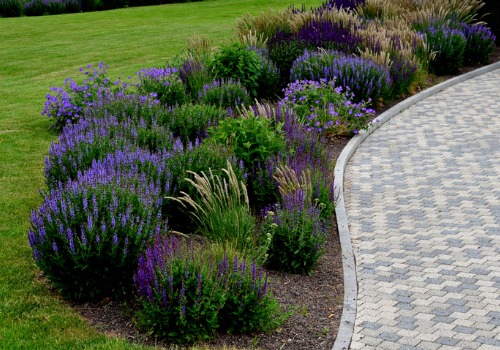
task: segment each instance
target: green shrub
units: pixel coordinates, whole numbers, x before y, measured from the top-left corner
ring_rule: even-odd
[[[261,229],[272,237],[268,252],[267,264],[270,268],[291,273],[307,274],[311,274],[324,252],[323,246],[326,239],[326,231],[320,218],[320,209],[315,205],[308,203],[308,195],[301,188],[293,193],[284,194],[282,203],[266,210]]]
[[[180,137],[184,143],[190,142],[194,143],[196,139],[206,137],[208,127],[212,125],[216,125],[221,121],[227,118],[227,112],[224,108],[208,105],[186,104],[173,109],[171,115],[171,120],[169,124],[169,127],[176,137]]]
[[[248,167],[252,167],[259,162],[263,164],[269,156],[275,155],[284,150],[286,145],[283,132],[281,130],[281,124],[275,125],[271,119],[264,117],[257,117],[251,111],[247,116],[238,118],[231,118],[221,121],[218,126],[209,128],[210,141],[226,144],[234,151],[236,156],[244,161]]]
[[[229,45],[223,46],[215,55],[211,67],[215,78],[221,80],[229,80],[240,81],[245,87],[252,97],[257,97],[257,92],[259,85],[259,79],[262,73],[262,67],[259,55],[254,51],[250,50],[241,43],[236,42]]]
[[[87,176],[88,182],[71,182],[63,189],[54,189],[44,197],[44,201],[38,210],[32,212],[29,239],[35,261],[54,287],[66,297],[79,300],[96,300],[111,296],[121,299],[130,289],[139,254],[143,252],[145,245],[155,232],[163,228],[160,220],[159,191],[144,188],[142,184],[134,184],[132,179],[114,178],[110,180],[94,173]]]
[[[23,5],[24,3],[20,0],[0,0],[0,16],[5,17],[19,17],[22,15],[23,11]]]
[[[268,40],[269,57],[279,70],[280,74],[280,85],[285,86],[289,81],[290,71],[295,60],[301,55],[302,55],[307,46],[304,42],[297,40],[287,33],[278,31],[275,35]]]
[[[216,80],[211,83],[205,85],[199,95],[199,103],[216,106],[223,108],[232,108],[249,105],[251,100],[246,88],[239,82],[231,80],[223,81]]]
[[[140,80],[138,87],[140,93],[145,94],[156,93],[158,98],[164,105],[168,106],[181,105],[189,101],[185,86],[180,79],[177,69],[173,68],[166,68],[162,69],[154,68],[142,69],[138,74]]]

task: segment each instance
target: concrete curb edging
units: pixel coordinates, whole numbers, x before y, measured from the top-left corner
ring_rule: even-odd
[[[413,105],[447,88],[459,83],[487,73],[500,68],[500,61],[486,66],[472,71],[454,78],[445,81],[421,92],[399,103],[377,117],[378,122],[374,121],[367,131],[363,131],[351,139],[341,153],[337,161],[334,172],[335,186],[334,184],[335,202],[335,210],[341,248],[343,264],[344,286],[344,298],[343,309],[337,336],[333,346],[332,350],[349,350],[354,330],[355,321],[357,309],[357,297],[358,289],[356,273],[355,258],[353,251],[344,199],[344,174],[348,161],[362,142],[377,129],[392,118]]]

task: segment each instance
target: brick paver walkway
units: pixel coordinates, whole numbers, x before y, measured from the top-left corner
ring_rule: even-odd
[[[356,319],[351,349],[500,349],[500,68],[492,72],[458,84],[420,102],[392,119],[367,138],[349,161],[345,175],[345,203],[356,262],[357,276],[359,287]]]

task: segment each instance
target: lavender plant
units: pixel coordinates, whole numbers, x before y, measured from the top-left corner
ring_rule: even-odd
[[[312,81],[297,81],[290,84],[285,91],[285,96],[279,103],[280,106],[288,107],[293,109],[303,124],[310,130],[316,129],[321,132],[326,132],[332,134],[344,134],[357,133],[361,130],[366,130],[369,125],[369,121],[373,118],[374,110],[366,107],[367,103],[363,102],[355,103],[351,102],[353,97],[347,87],[345,92],[342,86],[335,87],[335,81],[326,82],[324,80],[320,82]]]
[[[359,49],[363,47],[363,41],[361,35],[358,35],[354,24],[348,21],[342,21],[336,22],[332,21],[328,18],[323,18],[320,12],[316,18],[310,20],[302,27],[296,35],[296,40],[306,43],[307,48],[312,49],[321,48],[337,50],[346,54],[357,53]]]
[[[496,38],[494,34],[486,26],[479,24],[460,23],[458,27],[464,34],[466,42],[464,54],[464,65],[474,65],[479,64],[483,65],[488,64],[490,53],[494,50]]]
[[[67,123],[75,123],[84,115],[86,108],[103,95],[111,94],[126,91],[129,84],[124,83],[119,80],[113,83],[108,77],[107,72],[107,67],[101,61],[98,66],[91,71],[93,67],[90,63],[87,67],[88,71],[80,67],[80,71],[87,77],[83,82],[79,84],[74,80],[67,78],[63,87],[52,87],[53,94],[47,94],[45,105],[42,114],[50,118],[55,119],[51,127],[60,133]]]
[[[188,343],[212,338],[217,330],[232,332],[245,332],[267,330],[280,324],[284,319],[275,300],[269,292],[267,286],[267,276],[257,265],[235,255],[232,259],[225,254],[220,258],[209,250],[184,243],[174,236],[156,238],[153,243],[139,259],[139,265],[134,279],[141,308],[138,313],[139,324],[153,334],[177,343]]]
[[[250,105],[250,97],[246,88],[239,82],[231,80],[214,80],[213,82],[204,86],[202,91],[199,94],[199,102],[203,104],[211,105],[223,108],[234,108],[243,105]]]
[[[433,73],[437,75],[456,74],[463,65],[464,54],[466,45],[466,39],[464,33],[459,30],[450,28],[449,26],[435,22],[431,22],[429,23],[423,23],[415,25],[418,30],[425,34],[429,52],[435,52],[436,54],[434,59],[430,61],[429,70]]]
[[[366,100],[373,100],[378,98],[387,94],[391,82],[388,68],[384,65],[379,65],[372,61],[364,58],[347,56],[331,50],[330,51],[306,52],[294,62],[291,72],[290,81],[303,80],[311,80],[320,81],[323,79],[327,81],[336,79],[336,84],[345,87],[349,87],[357,101]]]
[[[222,278],[228,269],[227,262],[219,262],[202,259],[201,251],[193,246],[187,245],[174,236],[158,236],[154,241],[139,258],[138,268],[134,278],[135,286],[141,309],[137,312],[137,319],[139,326],[158,337],[164,338],[177,343],[188,343],[212,338],[218,327],[218,315],[225,302],[227,290],[227,283]]]
[[[89,168],[94,160],[100,160],[110,153],[121,150],[141,148],[156,152],[164,149],[171,150],[182,146],[180,139],[174,140],[170,131],[160,126],[149,126],[142,120],[137,123],[130,118],[123,122],[119,122],[116,117],[112,116],[107,118],[83,119],[76,124],[69,125],[64,129],[57,142],[51,145],[48,156],[45,161],[45,171],[46,181],[49,189],[58,187],[71,179],[75,179],[79,171],[83,171]]]
[[[249,47],[248,49],[257,53],[259,58],[260,69],[261,73],[258,78],[257,84],[256,97],[259,99],[265,99],[274,98],[279,90],[280,76],[280,72],[274,63],[270,60],[269,55],[267,48]]]
[[[54,287],[67,297],[79,300],[95,300],[110,296],[120,298],[129,292],[138,257],[143,252],[145,245],[154,234],[158,234],[165,229],[160,210],[161,201],[160,190],[154,183],[145,183],[123,176],[104,176],[97,172],[88,172],[80,182],[72,181],[64,188],[52,190],[44,195],[43,203],[31,216],[31,226],[28,236],[35,261]]]
[[[188,102],[189,98],[185,86],[179,76],[178,69],[171,67],[166,68],[155,68],[143,69],[136,73],[139,78],[139,82],[137,86],[140,93],[145,94],[156,93],[158,98],[164,105],[169,106],[181,105]]]
[[[261,229],[272,237],[268,252],[268,259],[266,264],[271,268],[276,270],[302,274],[311,274],[324,252],[323,246],[326,239],[326,230],[320,219],[320,207],[308,203],[307,195],[302,188],[291,193],[283,194],[282,203],[263,211],[263,223]]]

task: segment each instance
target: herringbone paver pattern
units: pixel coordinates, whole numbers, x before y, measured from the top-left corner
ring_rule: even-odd
[[[351,349],[500,349],[500,69],[447,89],[417,104],[393,118],[365,140],[350,160],[345,173],[345,202],[356,261],[359,289],[356,321]]]

